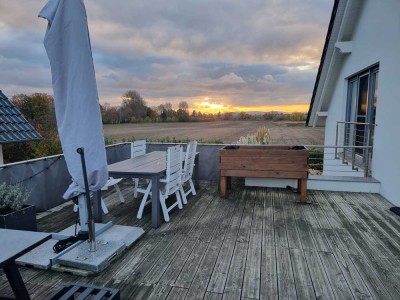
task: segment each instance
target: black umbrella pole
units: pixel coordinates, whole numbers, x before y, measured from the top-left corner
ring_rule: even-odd
[[[95,225],[92,212],[92,208],[90,196],[90,192],[88,183],[86,167],[85,159],[84,154],[84,148],[78,148],[77,151],[80,154],[83,173],[86,197],[87,201],[88,221],[89,241],[90,247],[89,251],[93,252],[96,251],[95,232]]]

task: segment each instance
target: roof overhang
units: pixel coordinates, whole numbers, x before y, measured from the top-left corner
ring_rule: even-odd
[[[314,126],[318,125],[327,117],[327,113],[334,88],[345,58],[352,53],[352,38],[359,14],[363,4],[363,0],[335,0],[327,33],[319,67],[314,87],[306,122],[307,126]]]

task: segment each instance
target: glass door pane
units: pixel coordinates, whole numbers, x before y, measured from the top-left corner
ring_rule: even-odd
[[[356,111],[357,109],[356,118],[356,123],[367,123],[368,99],[369,75],[370,74],[366,74],[359,77],[358,99],[357,104]],[[355,141],[355,146],[366,146],[366,124],[356,124]],[[355,148],[356,153],[363,154],[363,149],[361,148]]]
[[[366,136],[368,137],[367,144],[365,145],[372,146],[373,144],[374,133],[374,129],[376,110],[377,105],[378,89],[378,80],[379,74],[378,70],[374,70],[376,71],[373,71],[371,77],[371,81],[370,94],[371,94],[369,106],[367,116],[367,122],[371,124],[372,125],[368,126]]]
[[[356,122],[356,110],[355,108],[357,104],[357,83],[358,83],[357,79],[352,79],[354,80],[349,81],[348,96],[347,105],[347,109],[346,122]],[[355,124],[350,123],[346,123],[348,124],[345,124],[344,137],[344,145],[348,146],[354,144],[354,134],[355,130],[354,129]]]
[[[372,100],[370,112],[369,123],[374,124],[375,124],[375,117],[377,104],[378,90],[378,83],[379,73],[378,71],[374,71],[376,72],[372,73]]]

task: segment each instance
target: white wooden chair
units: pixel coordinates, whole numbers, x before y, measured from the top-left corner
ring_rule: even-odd
[[[131,158],[146,154],[146,141],[144,140],[138,140],[132,143],[131,144]],[[115,188],[121,203],[122,203],[126,202],[122,194],[118,185],[118,183],[124,178],[116,178],[110,177],[106,184],[102,189],[103,190],[101,191],[108,190],[108,188],[112,186]],[[139,178],[133,178],[134,184],[134,196],[136,199],[137,195],[137,191],[139,180]],[[108,213],[108,210],[103,199],[102,197],[101,201],[102,211],[106,214]]]
[[[192,180],[194,166],[195,166],[194,162],[195,160],[197,145],[197,141],[192,141],[187,144],[184,165],[182,173],[181,184],[180,190],[182,198],[182,202],[187,205],[187,196],[191,193],[192,195],[196,195],[196,192],[194,184]],[[186,191],[185,189],[185,185],[189,187]]]
[[[169,211],[178,206],[179,209],[182,209],[183,207],[179,191],[180,191],[182,166],[181,159],[182,151],[181,147],[178,145],[173,147],[169,147],[167,151],[167,161],[166,176],[160,180],[160,185],[159,196],[160,202],[164,217],[165,222],[168,222],[170,220],[169,215]],[[150,181],[144,193],[139,209],[137,216],[138,219],[141,219],[145,205],[151,203],[151,199],[149,199],[150,194],[152,187],[152,182]],[[167,208],[166,202],[167,198],[172,194],[176,194],[176,201],[171,205]],[[138,189],[139,193],[141,191]]]
[[[110,177],[106,184],[105,184],[101,190],[103,191],[108,190],[108,188],[113,186],[115,189],[117,193],[119,199],[121,203],[125,203],[125,199],[118,185],[118,183],[124,178],[116,178]],[[105,214],[107,214],[109,212],[107,206],[106,206],[104,201],[102,197],[101,199],[101,206],[104,213]],[[78,212],[78,206],[76,203],[73,208],[74,212]]]
[[[131,158],[132,158],[147,154],[146,153],[146,141],[144,140],[137,140],[131,144]],[[139,178],[133,178],[134,186],[133,190],[134,198],[137,198],[138,187],[139,183]]]
[[[146,154],[146,141],[144,140],[139,140],[132,143],[131,144],[131,158]],[[118,185],[118,183],[124,178],[116,178],[110,177],[105,186],[100,190],[104,191],[109,189],[108,188],[113,186],[116,190],[116,191],[121,203],[125,203],[125,199]],[[139,180],[139,178],[133,178],[134,184],[134,198],[137,198],[137,192]],[[102,197],[101,199],[101,206],[104,213],[106,214],[109,212],[107,207]],[[74,212],[78,212],[78,205],[74,205]]]

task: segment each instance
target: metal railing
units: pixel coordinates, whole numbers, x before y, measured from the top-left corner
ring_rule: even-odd
[[[310,174],[317,175],[353,176],[357,175],[360,176],[367,177],[371,176],[371,162],[372,146],[352,146],[320,145],[305,145],[305,146],[309,153],[309,158],[308,162]],[[356,155],[352,156],[350,160],[343,159],[344,153],[355,153],[355,149],[361,149],[364,155],[363,157]]]
[[[336,127],[336,141],[335,146],[337,146],[335,153],[336,159],[341,159],[343,164],[351,164],[354,169],[360,168],[367,171],[368,176],[369,175],[372,156],[372,148],[375,124],[356,122],[337,122]]]

